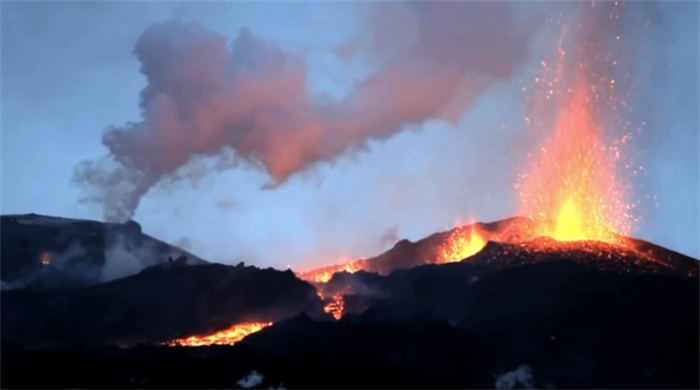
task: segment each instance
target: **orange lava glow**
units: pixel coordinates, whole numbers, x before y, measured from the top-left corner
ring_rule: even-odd
[[[44,252],[41,257],[41,264],[44,265],[50,265],[51,263],[51,257],[52,257],[50,252]]]
[[[270,321],[269,323],[244,323],[233,326],[225,330],[208,335],[202,336],[192,336],[185,338],[173,340],[166,344],[170,346],[186,346],[191,347],[213,345],[232,345],[240,341],[250,334],[257,332],[268,326],[273,325]]]
[[[364,258],[346,263],[333,265],[310,271],[297,273],[297,277],[308,282],[325,283],[329,281],[335,273],[343,272],[354,273],[363,269],[366,262]]]
[[[571,241],[592,240],[619,244],[623,244],[621,235],[629,235],[631,228],[630,207],[626,202],[627,184],[617,171],[621,152],[615,143],[605,145],[604,132],[617,130],[603,127],[600,119],[602,107],[615,105],[613,93],[604,87],[615,85],[614,81],[600,76],[591,78],[587,58],[595,58],[597,54],[577,47],[574,40],[574,61],[566,57],[566,53],[560,45],[558,61],[553,68],[555,73],[537,81],[544,84],[546,90],[540,100],[555,110],[552,133],[542,144],[537,157],[526,174],[521,176],[517,186],[520,197],[520,214],[531,218],[535,221],[533,235],[550,237],[558,241]],[[562,42],[569,28],[565,27],[562,37]]]
[[[531,173],[521,185],[523,214],[538,219],[536,235],[547,236],[560,241],[594,240],[608,242],[616,242],[620,234],[628,233],[629,225],[620,187],[614,173],[615,160],[598,138],[601,130],[589,111],[590,99],[587,84],[579,83],[572,89],[566,106],[559,112],[554,135],[541,149],[539,160],[533,165]]]
[[[448,238],[445,244],[440,248],[437,263],[441,263],[458,262],[477,253],[486,245],[488,241],[478,227],[474,225],[470,227],[462,229],[458,228],[454,230]]]
[[[344,310],[344,302],[342,294],[337,294],[333,296],[333,302],[329,303],[324,306],[324,312],[331,314],[337,321],[342,317]]]
[[[553,46],[554,58],[541,61],[543,73],[534,79],[534,84],[527,93],[528,115],[525,120],[538,147],[515,184],[519,197],[518,215],[525,221],[494,228],[476,224],[454,229],[440,246],[424,251],[424,263],[441,263],[458,262],[481,251],[489,241],[535,245],[545,250],[555,246],[577,245],[582,248],[590,248],[603,243],[634,249],[627,239],[632,231],[634,203],[629,200],[630,176],[642,171],[643,167],[632,167],[631,160],[623,160],[623,149],[633,137],[626,113],[630,90],[623,90],[633,77],[618,73],[617,42],[624,45],[625,36],[609,35],[607,22],[615,24],[622,9],[622,2],[605,3],[595,7],[595,3],[578,5],[574,20],[564,24],[561,19],[554,21],[561,32]],[[297,274],[300,278],[311,282],[325,283],[337,272],[345,271],[351,273],[370,268],[368,261],[362,260]],[[337,310],[342,304],[330,304],[328,310]],[[589,241],[584,245],[572,244],[579,241]]]

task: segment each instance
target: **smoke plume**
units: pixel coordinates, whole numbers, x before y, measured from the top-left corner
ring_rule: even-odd
[[[379,250],[384,250],[388,245],[389,247],[397,243],[400,239],[399,234],[399,225],[397,224],[390,227],[385,230],[381,235],[379,241]]]
[[[363,150],[369,140],[388,139],[405,128],[432,119],[442,119],[453,123],[490,85],[511,78],[516,67],[525,60],[533,30],[520,26],[507,3],[455,3],[388,4],[372,5],[366,33],[335,52],[343,61],[351,61],[356,57],[369,58],[379,69],[355,85],[354,89],[340,101],[312,96],[307,89],[307,68],[304,58],[258,36],[249,27],[242,27],[229,46],[227,38],[198,24],[175,21],[154,25],[146,29],[136,43],[133,52],[140,62],[148,84],[140,94],[141,121],[106,128],[101,141],[109,153],[101,158],[82,162],[75,168],[73,180],[84,189],[84,201],[100,203],[107,221],[124,221],[133,216],[142,197],[157,183],[203,173],[186,169],[188,165],[202,157],[217,158],[215,169],[230,169],[243,162],[263,171],[270,177],[264,188],[273,188],[286,182],[291,176],[325,162],[329,163],[349,152]]]
[[[151,245],[146,244],[138,245],[132,245],[126,236],[122,234],[116,233],[110,235],[107,239],[107,244],[105,248],[105,262],[101,270],[101,281],[105,282],[126,277],[138,273],[148,265],[148,260],[154,261],[160,257],[156,248]]]

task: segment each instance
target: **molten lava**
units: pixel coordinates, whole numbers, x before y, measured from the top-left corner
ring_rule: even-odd
[[[52,257],[50,252],[44,252],[41,257],[41,264],[44,265],[50,265],[51,263],[51,259]]]
[[[342,294],[337,294],[333,296],[333,301],[324,306],[324,312],[331,314],[337,321],[342,317],[344,309],[344,302]]]
[[[443,246],[440,248],[437,263],[441,263],[458,262],[479,252],[486,244],[488,240],[484,237],[484,233],[479,229],[477,225],[472,225],[469,227],[456,229],[452,232]]]
[[[342,264],[337,264],[306,272],[301,272],[296,275],[301,279],[309,282],[318,283],[325,283],[329,281],[335,273],[343,272],[354,273],[365,268],[366,260],[363,258],[355,261]]]
[[[600,139],[600,129],[590,111],[591,98],[588,85],[582,82],[571,88],[566,104],[558,114],[554,135],[541,150],[540,159],[534,164],[531,172],[521,184],[523,213],[538,220],[535,235],[546,236],[562,241],[596,240],[606,242],[618,242],[620,235],[628,233],[629,225],[622,192],[615,175],[615,154],[608,151]]]
[[[225,330],[208,335],[202,336],[192,336],[185,338],[173,340],[166,344],[170,346],[187,346],[192,347],[196,346],[219,345],[232,345],[240,341],[250,334],[257,332],[268,326],[272,325],[271,321],[270,323],[244,323],[233,326]]]
[[[626,201],[626,182],[616,173],[620,152],[615,143],[606,146],[604,139],[604,127],[601,121],[603,110],[615,104],[611,88],[604,87],[614,85],[614,80],[600,75],[594,76],[594,69],[605,68],[599,62],[594,66],[588,63],[598,61],[599,54],[575,40],[570,51],[573,58],[567,58],[568,52],[563,49],[562,45],[569,30],[565,25],[560,42],[559,57],[554,67],[556,73],[537,80],[546,88],[543,96],[535,96],[541,103],[538,107],[546,106],[554,110],[553,134],[541,146],[539,155],[530,168],[529,173],[522,175],[516,186],[519,190],[521,203],[520,213],[535,220],[533,236],[547,236],[559,241],[571,241],[592,240],[619,244],[623,244],[621,236],[629,234],[631,226],[629,212],[630,207]],[[538,126],[542,127],[545,121],[538,120]]]
[[[629,226],[623,194],[614,174],[614,153],[610,153],[602,143],[599,136],[601,131],[590,112],[591,101],[586,83],[579,83],[572,89],[565,107],[559,112],[554,135],[541,150],[540,159],[534,164],[531,172],[520,185],[523,213],[538,220],[535,235],[551,237],[559,241],[593,240],[607,242],[617,242],[621,234],[628,234]]]

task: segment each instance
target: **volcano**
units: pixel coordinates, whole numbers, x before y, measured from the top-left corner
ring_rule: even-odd
[[[152,264],[136,274],[104,283],[48,289],[20,288],[2,291],[2,328],[4,385],[17,388],[140,387],[246,387],[250,383],[236,381],[255,371],[258,387],[281,386],[315,388],[423,387],[466,388],[553,387],[698,388],[699,261],[645,241],[622,237],[613,243],[597,241],[560,241],[535,235],[531,218],[513,218],[489,223],[476,223],[437,233],[416,242],[403,240],[379,256],[306,272],[298,272],[186,261]],[[452,256],[473,251],[459,260]],[[22,372],[42,372],[28,377]]]
[[[59,168],[75,163],[70,182],[78,186],[81,204],[97,206],[108,223],[35,215],[7,215],[0,222],[2,380],[10,388],[700,388],[700,261],[632,236],[656,194],[634,191],[637,185],[664,193],[657,205],[675,202],[672,190],[692,200],[686,167],[669,161],[690,156],[683,147],[692,114],[679,104],[694,101],[690,91],[677,88],[692,80],[687,59],[669,51],[693,27],[671,15],[691,13],[656,5],[626,8],[621,1],[524,8],[478,2],[471,8],[408,4],[400,9],[365,7],[342,11],[352,22],[309,46],[293,40],[305,37],[264,18],[278,11],[240,12],[238,34],[232,39],[207,27],[212,21],[170,21],[147,26],[132,47],[145,85],[138,97],[138,119],[104,128],[98,156],[83,156],[91,149],[65,143],[85,138],[66,126],[43,126],[58,115],[87,121],[65,121],[69,127],[98,120],[103,109],[87,106],[94,81],[113,72],[93,72],[110,61],[95,62],[74,95],[77,105],[39,107],[66,98],[67,84],[28,83],[44,73],[36,66],[13,66],[32,72],[14,74],[17,112],[24,111],[28,119],[9,121],[17,127],[15,163],[24,168],[7,188],[37,200],[53,189],[19,182],[53,183]],[[358,212],[374,224],[401,221],[420,207],[428,219],[458,205],[476,211],[479,199],[514,211],[515,218],[462,224],[416,241],[401,240],[385,253],[308,270],[216,264],[143,233],[133,215],[143,215],[147,196],[158,209],[169,192],[189,183],[194,192],[172,204],[177,222],[183,209],[200,210],[222,222],[233,204],[230,192],[249,183],[271,192],[364,153],[376,153],[383,172],[366,180],[339,180],[300,204],[297,189],[252,204],[253,235],[297,223],[326,228],[359,194],[369,199],[342,212]],[[23,24],[46,18],[17,14],[6,19],[32,38],[13,45],[20,64],[35,65],[44,47],[53,48],[60,39],[41,46],[42,36]],[[224,183],[213,192],[197,184],[224,172],[244,169],[259,175]],[[389,148],[374,148],[402,133],[430,128],[421,150],[407,139]],[[63,68],[78,76],[85,56],[66,55]],[[295,228],[289,235],[269,243],[283,261],[286,238],[299,237]],[[336,20],[326,11],[305,15],[295,15],[305,22]],[[56,200],[37,206],[71,208],[59,185]],[[465,135],[438,142],[440,127],[463,131]],[[42,126],[53,131],[44,148],[36,148]],[[254,33],[247,20],[269,24],[264,33]],[[510,204],[503,183],[517,191],[517,204]],[[15,195],[9,209],[26,209],[28,204]],[[296,209],[309,206],[284,218],[275,211]],[[179,7],[172,16],[194,15]],[[246,219],[225,220],[243,228]],[[89,42],[123,42],[103,37]],[[303,31],[323,31],[309,24]]]
[[[645,262],[637,261],[639,267],[655,268],[659,272],[663,269],[680,271],[686,271],[691,276],[695,275],[693,259],[689,257],[642,240],[617,235],[615,244],[593,240],[581,240],[577,242],[563,242],[546,237],[537,235],[537,221],[522,217],[516,217],[488,223],[477,223],[434,234],[416,242],[401,240],[390,250],[376,257],[339,264],[299,273],[300,278],[316,283],[325,283],[337,272],[345,272],[352,273],[361,270],[385,275],[396,269],[409,268],[428,263],[445,263],[461,261],[486,247],[488,242],[502,244],[509,248],[536,254],[542,252],[560,251],[567,252],[575,251],[594,252],[599,251],[601,260],[597,266],[602,267],[618,267],[620,263],[603,261],[602,252],[609,252],[623,262],[639,257],[647,258]],[[580,258],[574,254],[573,258]],[[481,260],[473,259],[472,262]]]
[[[122,277],[139,271],[148,266],[167,262],[173,259],[194,264],[204,264],[206,261],[182,249],[167,244],[143,233],[140,225],[134,221],[122,223],[104,223],[96,221],[65,218],[33,214],[5,215],[0,217],[0,251],[2,262],[2,286],[3,290],[21,287],[36,290],[47,290],[89,286],[114,278]],[[118,266],[109,263],[109,257],[117,259]]]

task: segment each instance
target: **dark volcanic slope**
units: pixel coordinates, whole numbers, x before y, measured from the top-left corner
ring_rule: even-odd
[[[265,374],[260,389],[283,384],[290,388],[493,388],[497,376],[524,364],[531,366],[535,388],[698,388],[699,289],[697,279],[670,274],[641,274],[616,270],[601,271],[564,258],[533,264],[516,265],[499,270],[463,263],[424,266],[393,273],[387,277],[364,273],[351,276],[366,284],[365,293],[373,295],[362,312],[348,314],[339,321],[316,321],[303,315],[278,323],[252,335],[233,347],[187,348],[144,347],[133,349],[77,349],[29,352],[3,348],[4,385],[12,387],[68,387],[229,388],[253,369]],[[18,373],[31,368],[42,374],[28,378]]]
[[[155,343],[196,334],[209,334],[241,322],[272,322],[295,315],[301,312],[322,313],[322,306],[314,287],[296,278],[292,272],[241,266],[228,266],[216,264],[179,266],[173,262],[149,268],[136,275],[108,283],[77,289],[58,291],[38,291],[14,290],[2,292],[2,341],[33,346],[56,346],[80,343],[97,344],[113,343],[126,344],[141,342]]]
[[[38,288],[59,288],[81,286],[97,283],[105,276],[109,277],[110,269],[104,269],[106,250],[119,246],[119,252],[113,256],[123,269],[126,264],[133,273],[147,266],[167,261],[169,257],[176,258],[185,256],[190,264],[202,264],[207,262],[190,253],[162,242],[142,233],[140,225],[133,221],[121,224],[63,218],[31,214],[25,215],[6,215],[0,217],[0,256],[3,288],[31,286]],[[49,263],[42,265],[42,260]]]
[[[700,305],[697,261],[681,255],[657,260],[634,250],[593,242],[559,244],[539,241],[517,244],[489,243],[481,252],[459,263],[427,265],[393,271],[387,277],[365,272],[336,274],[325,287],[327,295],[344,293],[346,315],[340,322],[336,331],[373,324],[415,326],[434,322],[448,324],[493,348],[492,355],[478,343],[462,344],[456,341],[444,350],[434,349],[431,357],[450,367],[476,347],[483,352],[483,360],[466,358],[465,367],[474,367],[493,357],[491,372],[504,372],[524,363],[532,365],[539,388],[553,384],[560,388],[586,387],[647,388],[682,387],[697,388],[700,361],[698,352]],[[333,344],[338,336],[298,335],[299,330],[291,325],[279,324],[249,337],[242,343],[266,351],[299,349],[293,341],[319,337]],[[430,378],[449,387],[480,386],[469,381],[480,377],[460,378],[457,369],[439,374],[418,356],[419,347],[411,346],[399,354],[397,365],[409,364],[411,374],[423,379]],[[304,353],[324,355],[328,350],[310,344]],[[350,352],[368,359],[371,354],[358,347]],[[308,386],[301,373],[297,373],[300,387]],[[366,387],[381,386],[382,382],[369,382]],[[324,363],[331,367],[333,358],[329,357]],[[673,253],[659,248],[656,253]]]
[[[488,223],[477,223],[442,232],[436,233],[415,242],[404,239],[400,241],[390,250],[373,258],[367,259],[365,270],[371,272],[376,272],[380,274],[387,274],[396,269],[405,269],[421,265],[430,262],[434,262],[437,248],[447,242],[448,238],[460,229],[475,227],[486,234],[493,236],[492,241],[497,235],[500,241],[511,242],[518,242],[532,238],[523,236],[523,232],[531,230],[532,221],[523,217],[515,217]]]
[[[541,263],[566,259],[594,269],[624,273],[634,273],[671,274],[688,277],[697,277],[700,264],[697,260],[689,257],[643,241],[634,239],[627,239],[627,246],[622,246],[595,241],[559,242],[543,237],[515,244],[490,242],[478,253],[462,261],[477,266],[490,266],[500,269],[516,265]],[[645,251],[638,250],[636,246],[643,247]]]
[[[272,321],[276,323],[233,346],[191,349],[150,346],[129,349],[79,348],[45,351],[23,351],[4,344],[2,365],[5,387],[126,387],[229,388],[252,369],[264,373],[263,388],[284,384],[291,388],[429,388],[494,387],[495,377],[526,363],[531,367],[536,388],[699,388],[700,285],[698,281],[699,261],[635,239],[624,247],[595,242],[556,243],[545,239],[514,239],[510,242],[489,242],[479,253],[458,263],[411,266],[444,238],[440,234],[415,243],[401,242],[392,250],[371,261],[384,272],[339,273],[321,287],[323,296],[342,296],[345,316],[336,322],[321,314],[322,304],[313,287],[289,272],[217,265],[179,266],[175,263],[156,266],[134,276],[101,285],[53,293],[11,291],[2,293],[2,341],[33,345],[146,341],[157,342],[198,333],[209,333],[242,321]],[[484,223],[483,227],[503,233],[503,226]],[[29,369],[42,374],[29,377],[19,374]]]
[[[471,283],[475,277],[517,266],[563,261],[574,263],[584,269],[599,271],[607,271],[624,274],[650,274],[669,275],[697,280],[700,268],[700,262],[694,259],[646,242],[630,239],[630,247],[639,246],[645,251],[605,243],[590,241],[560,243],[547,238],[541,238],[514,244],[489,241],[480,252],[458,263],[444,264],[423,264],[407,269],[400,264],[402,257],[419,259],[425,250],[432,236],[413,244],[398,245],[393,249],[373,259],[368,260],[369,268],[394,265],[399,267],[385,277],[363,271],[351,274],[345,272],[337,273],[326,284],[318,285],[326,296],[342,293],[371,291],[381,295],[392,281],[414,280],[414,275],[443,275],[457,278],[460,283]],[[455,273],[443,273],[449,269]]]
[[[487,360],[488,372],[501,373],[526,363],[532,367],[537,388],[552,386],[560,388],[697,388],[700,362],[698,350],[700,290],[697,278],[666,274],[628,272],[625,267],[602,271],[585,265],[585,261],[574,261],[563,258],[496,269],[490,266],[461,263],[425,266],[394,272],[386,278],[365,273],[337,275],[338,279],[356,279],[358,295],[344,297],[348,308],[353,301],[360,312],[348,314],[340,320],[334,333],[328,330],[326,335],[302,334],[292,325],[279,324],[249,337],[242,344],[265,351],[286,350],[301,351],[293,341],[320,338],[332,345],[343,342],[337,339],[347,328],[366,327],[370,324],[414,328],[420,324],[441,323],[472,337],[472,341],[463,341],[458,337],[433,350],[430,359],[452,368],[442,372],[429,363],[413,340],[406,340],[406,349],[397,352],[387,346],[388,355],[394,360],[390,367],[402,366],[416,378],[430,378],[446,387],[484,386],[477,373],[465,378],[454,365],[461,365],[465,369],[479,367]],[[320,347],[315,342],[295,356],[325,356],[325,367],[340,364],[343,358],[330,352],[334,347]],[[335,386],[330,382],[313,382],[311,369],[278,378],[291,386]],[[364,342],[348,352],[360,362],[372,356],[374,350],[369,346],[379,340]],[[379,387],[386,378],[365,382],[365,387]],[[475,349],[481,351],[481,358],[467,357]],[[264,372],[266,366],[260,365],[257,369]]]
[[[536,237],[528,232],[534,231],[532,220],[522,217],[514,217],[493,222],[468,225],[443,232],[436,233],[415,242],[401,240],[391,249],[377,256],[362,261],[362,270],[386,275],[397,269],[407,269],[429,263],[435,262],[440,247],[447,243],[449,238],[461,230],[478,229],[489,243],[491,249],[485,247],[481,252],[494,252],[487,256],[481,256],[474,260],[480,262],[502,263],[502,266],[538,261],[553,256],[539,254],[544,243],[556,244],[559,257],[584,260],[598,267],[620,267],[612,259],[620,260],[628,266],[635,267],[627,263],[636,261],[638,266],[650,272],[664,272],[669,271],[697,275],[698,260],[642,240],[625,237],[626,249],[608,244],[595,242],[559,243],[547,238]],[[582,252],[594,251],[601,255],[594,258],[578,255]],[[502,249],[493,250],[494,245],[503,245]]]

